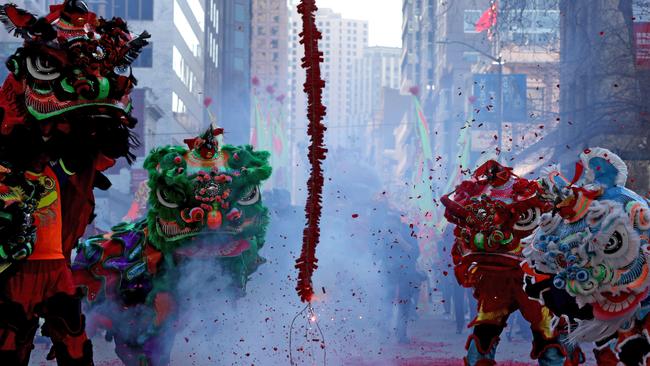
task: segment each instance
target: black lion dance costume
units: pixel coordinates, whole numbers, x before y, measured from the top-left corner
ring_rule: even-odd
[[[48,358],[57,360],[58,365],[92,365],[92,346],[85,333],[85,321],[81,311],[81,295],[74,285],[70,267],[71,252],[93,217],[94,202],[93,188],[107,189],[111,184],[101,172],[113,165],[119,157],[134,158],[129,149],[138,142],[130,133],[136,122],[130,115],[132,107],[129,95],[136,82],[129,67],[147,43],[148,33],[133,37],[122,19],[104,20],[92,13],[82,1],[68,0],[64,4],[51,6],[49,14],[39,18],[11,4],[0,5],[0,20],[14,35],[23,39],[24,43],[6,62],[10,72],[0,91],[0,267],[0,365],[27,365],[40,318],[46,320],[41,331],[51,338],[53,345]]]

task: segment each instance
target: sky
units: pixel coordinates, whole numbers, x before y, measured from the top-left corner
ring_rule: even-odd
[[[364,20],[369,21],[369,46],[382,46],[401,47],[402,7],[402,0],[317,0],[317,4],[319,8],[329,8],[340,14],[345,18]]]

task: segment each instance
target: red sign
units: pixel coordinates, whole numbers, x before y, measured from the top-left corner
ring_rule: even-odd
[[[635,63],[638,69],[650,69],[650,22],[635,22],[634,25],[635,51],[636,57],[636,61]]]

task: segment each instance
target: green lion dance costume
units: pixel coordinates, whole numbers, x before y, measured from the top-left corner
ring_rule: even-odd
[[[174,332],[171,328],[178,317],[178,310],[176,298],[181,265],[190,259],[213,260],[220,263],[232,277],[234,287],[242,292],[249,277],[263,261],[258,252],[263,245],[265,231],[268,221],[268,209],[262,204],[259,185],[270,176],[269,153],[264,151],[254,151],[251,146],[218,145],[215,136],[221,134],[223,130],[210,128],[202,137],[186,140],[189,148],[170,146],[153,150],[143,164],[149,173],[148,185],[151,190],[148,212],[140,222],[118,224],[110,234],[90,238],[81,245],[73,266],[75,281],[88,288],[89,324],[105,329],[114,339],[118,356],[126,365],[168,365]]]

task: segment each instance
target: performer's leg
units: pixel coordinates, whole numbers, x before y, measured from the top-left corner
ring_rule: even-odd
[[[470,313],[469,319],[473,319],[476,318],[477,314],[478,304],[472,293],[470,289],[463,288],[464,293],[465,291],[465,295],[467,298],[467,304],[469,311],[469,315]]]
[[[461,334],[465,325],[465,289],[456,283],[454,283],[453,289],[453,293],[454,313],[456,324],[456,333]]]
[[[127,366],[166,366],[170,365],[171,349],[173,345],[174,335],[169,332],[162,332],[156,336],[152,336],[142,344],[133,343],[123,339],[118,335],[114,335],[115,347],[115,351],[119,359]]]
[[[529,299],[527,295],[523,290],[521,286],[516,292],[519,309],[522,315],[530,324],[533,335],[533,347],[531,354],[531,359],[537,359],[540,366],[564,366],[567,354],[566,350],[560,343],[558,339],[558,333],[551,327],[552,316],[549,309],[542,306],[539,302]]]
[[[147,356],[141,346],[133,345],[129,344],[118,336],[114,336],[115,347],[115,351],[119,359],[123,362],[125,366],[149,366],[154,364],[151,361]]]
[[[495,360],[496,350],[500,339],[500,335],[505,327],[508,317],[513,310],[512,305],[513,301],[507,287],[498,287],[493,284],[499,283],[503,283],[503,279],[498,279],[491,274],[487,274],[482,277],[474,291],[474,297],[477,299],[478,307],[476,318],[469,324],[474,327],[473,332],[468,338],[466,345],[467,355],[464,362],[468,366],[488,366],[496,364]]]
[[[609,342],[596,342],[596,346],[593,350],[596,361],[598,366],[615,366],[619,365],[619,359],[617,355],[612,348],[614,346]]]
[[[0,360],[7,362],[0,362],[3,365],[28,365],[35,335],[38,328],[38,319],[34,312],[34,305],[41,301],[43,292],[47,286],[46,275],[41,270],[38,264],[30,261],[14,264],[7,272],[3,273],[0,283]]]
[[[495,359],[496,351],[500,339],[499,337],[504,328],[502,325],[488,324],[479,324],[474,326],[473,333],[469,336],[466,344],[467,356],[464,361],[466,366],[487,366],[496,365]]]
[[[449,275],[439,278],[443,301],[443,308],[445,314],[450,314],[451,310],[452,295],[453,289],[453,285],[455,280]]]
[[[565,317],[561,316],[556,326],[556,330],[558,333],[558,339],[560,343],[564,348],[567,354],[564,366],[577,366],[586,362],[586,357],[578,343],[570,342],[568,338],[569,329],[573,327],[569,324],[569,320]]]
[[[30,355],[33,348],[33,340],[38,328],[38,318],[28,319],[23,309],[22,305],[4,300],[0,300],[0,360],[0,364],[5,365],[27,366],[29,363]]]
[[[640,335],[637,337],[627,339],[621,348],[621,352],[617,356],[624,365],[647,365],[648,357],[650,353],[650,345],[645,335]]]
[[[399,281],[398,290],[398,309],[396,334],[399,342],[405,344],[410,342],[407,335],[407,329],[412,309],[415,304],[413,301],[412,296],[413,288],[405,281]]]
[[[58,365],[63,366],[89,366],[93,365],[92,343],[87,337],[85,331],[85,318],[81,311],[81,293],[70,294],[64,293],[57,293],[46,300],[37,307],[37,311],[45,320],[43,327],[43,334],[51,338],[53,345],[54,354]]]
[[[41,266],[43,271],[48,273],[48,285],[45,299],[35,307],[35,312],[45,319],[43,327],[43,334],[51,338],[53,345],[52,349],[59,366],[93,366],[92,344],[85,332],[85,318],[82,313],[81,302],[84,294],[75,287],[70,269],[64,260],[45,261]]]

